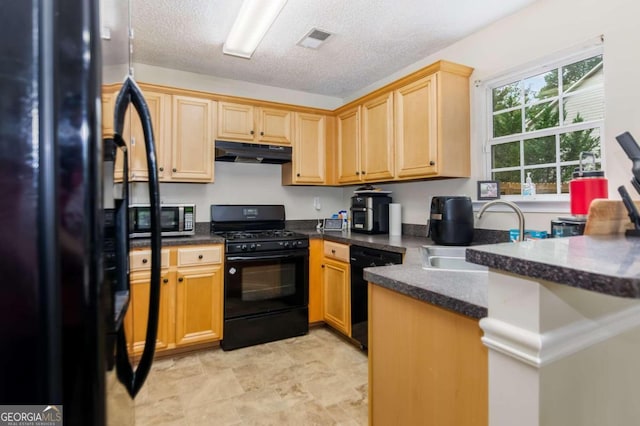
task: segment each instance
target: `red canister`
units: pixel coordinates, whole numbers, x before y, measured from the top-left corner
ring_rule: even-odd
[[[576,216],[587,216],[591,200],[598,198],[608,198],[608,184],[607,180],[604,176],[604,171],[600,170],[595,170],[595,157],[593,153],[583,151],[580,155],[580,163],[578,168],[576,168],[573,174],[573,178],[569,183],[571,215]],[[590,166],[584,164],[584,160],[589,157],[593,160]]]

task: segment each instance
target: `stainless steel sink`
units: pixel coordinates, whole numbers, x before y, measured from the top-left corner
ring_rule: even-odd
[[[465,259],[466,247],[435,246],[422,246],[422,261],[423,269],[432,270],[454,271],[475,272],[485,273],[489,270],[487,267],[468,262]]]

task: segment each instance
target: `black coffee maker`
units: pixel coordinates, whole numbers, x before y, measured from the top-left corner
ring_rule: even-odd
[[[471,244],[473,239],[474,225],[474,219],[472,203],[470,197],[462,196],[433,196],[431,202],[429,225],[428,227],[429,231],[428,236],[437,244],[444,245],[463,246]]]

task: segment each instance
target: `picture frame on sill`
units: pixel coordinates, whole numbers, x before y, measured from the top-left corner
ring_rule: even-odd
[[[493,180],[485,180],[477,182],[477,200],[492,200],[500,198],[500,182]]]

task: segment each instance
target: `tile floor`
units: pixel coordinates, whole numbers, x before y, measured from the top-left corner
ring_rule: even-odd
[[[143,388],[136,399],[136,426],[159,425],[239,425],[340,425],[349,426],[366,425],[368,416],[367,399],[367,356],[325,327],[316,327],[304,336],[226,352],[218,348],[156,361]]]

